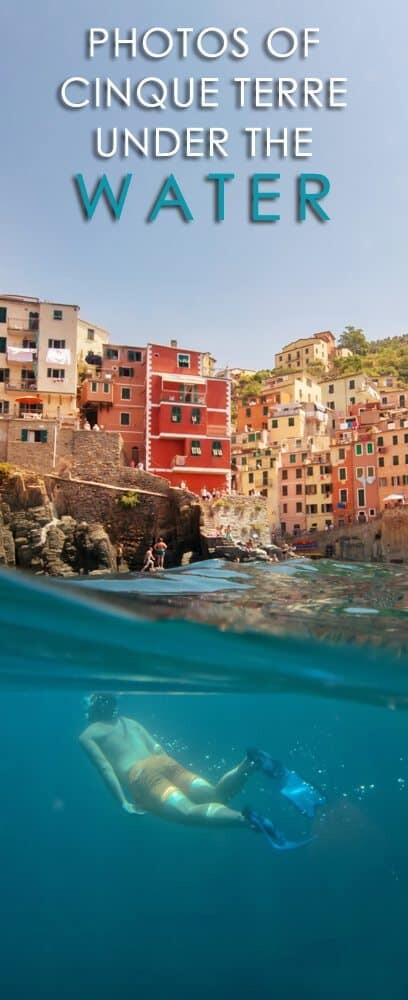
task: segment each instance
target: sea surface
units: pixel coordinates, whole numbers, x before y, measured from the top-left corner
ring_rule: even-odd
[[[281,564],[232,565],[216,560],[147,577],[137,574],[50,581],[10,571],[0,573],[0,775],[1,779],[0,996],[6,1000],[57,1000],[61,998],[166,1000],[252,998],[279,1000],[360,998],[408,1000],[408,971],[406,937],[408,910],[408,654],[407,650],[408,572],[407,568],[296,560]],[[261,747],[317,787],[327,800],[312,820],[301,815],[267,776],[257,772],[236,802],[237,809],[249,804],[270,818],[293,840],[314,835],[307,847],[285,853],[274,851],[263,836],[246,829],[213,830],[172,825],[154,817],[126,814],[118,807],[79,746],[78,738],[86,723],[86,696],[97,690],[117,692],[121,713],[137,718],[182,763],[214,781],[243,757],[248,746]]]

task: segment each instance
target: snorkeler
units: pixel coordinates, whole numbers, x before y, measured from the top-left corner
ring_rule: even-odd
[[[88,701],[88,725],[80,737],[80,743],[99,772],[113,796],[126,812],[135,814],[152,813],[167,820],[187,825],[248,828],[265,834],[273,847],[283,850],[302,845],[289,842],[267,819],[251,809],[235,810],[229,807],[228,802],[242,790],[251,774],[263,769],[261,760],[256,757],[263,752],[251,750],[240,764],[222,776],[215,786],[166,754],[163,748],[136,720],[119,715],[115,695],[101,693],[92,695]],[[280,778],[284,772],[278,764]],[[269,762],[273,759],[264,754]]]

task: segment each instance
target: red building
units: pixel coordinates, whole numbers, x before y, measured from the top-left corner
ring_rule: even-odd
[[[105,345],[103,353],[102,366],[93,377],[88,377],[82,387],[82,412],[91,424],[96,423],[106,431],[112,430],[120,432],[124,439],[126,456],[129,462],[142,462],[147,470],[165,477],[174,485],[184,484],[193,492],[198,493],[204,487],[222,492],[230,487],[230,383],[228,379],[209,376],[207,372],[208,354],[180,349],[173,340],[170,346],[150,344],[145,348]]]

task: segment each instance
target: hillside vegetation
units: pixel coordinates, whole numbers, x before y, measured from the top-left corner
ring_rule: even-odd
[[[354,374],[363,371],[374,378],[382,376],[393,375],[404,385],[408,385],[408,334],[386,338],[374,341],[367,340],[363,330],[348,325],[338,340],[338,346],[346,348],[352,352],[352,356],[345,358],[336,358],[329,372],[325,372],[320,362],[316,362],[308,366],[308,373],[318,379],[328,375]],[[259,395],[263,382],[268,378],[278,374],[293,373],[293,369],[281,369],[261,370],[250,376],[241,376],[232,395],[245,401],[252,397]]]

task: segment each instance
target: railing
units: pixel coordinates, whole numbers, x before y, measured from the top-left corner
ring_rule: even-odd
[[[181,403],[196,406],[205,405],[206,400],[206,396],[201,394],[199,395],[192,392],[184,391],[186,392],[181,392],[176,389],[174,390],[168,390],[162,391],[160,398],[161,402],[175,403],[176,404]]]
[[[34,332],[39,330],[39,319],[35,318],[31,319],[22,319],[10,317],[7,322],[7,327],[11,330],[28,332],[30,331]]]
[[[6,391],[20,391],[24,390],[37,391],[37,381],[22,381],[24,382],[16,383],[6,382],[5,387]]]

